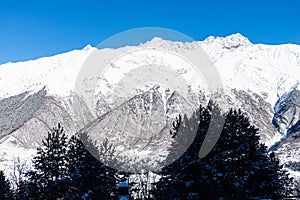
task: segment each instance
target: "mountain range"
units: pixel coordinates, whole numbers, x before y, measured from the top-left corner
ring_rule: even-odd
[[[206,53],[218,72],[223,84],[223,90],[213,94],[225,100],[229,108],[240,108],[247,113],[251,121],[260,131],[260,139],[270,150],[277,153],[282,163],[300,161],[300,102],[299,98],[300,64],[300,45],[290,44],[275,45],[253,44],[245,37],[240,34],[235,34],[225,37],[209,37],[203,41],[197,41],[186,43],[155,38],[138,46],[128,46],[115,49],[98,49],[89,45],[81,50],[76,50],[56,55],[23,62],[0,64],[0,168],[10,172],[14,161],[18,157],[23,161],[30,160],[46,135],[57,123],[62,123],[67,133],[71,135],[81,131],[88,131],[93,138],[101,140],[107,138],[125,155],[129,155],[141,159],[145,157],[154,160],[166,155],[166,149],[172,140],[169,133],[173,119],[179,114],[192,113],[194,107],[207,103],[210,95],[192,80],[187,82],[187,88],[194,88],[188,93],[191,101],[187,103],[186,96],[168,88],[153,85],[137,90],[133,96],[115,106],[108,101],[115,86],[112,82],[125,74],[124,70],[117,66],[112,66],[112,75],[106,79],[102,79],[96,76],[91,79],[82,80],[81,85],[94,100],[87,99],[77,92],[78,75],[88,59],[96,52],[108,64],[113,55],[133,50],[137,48],[144,49],[143,62],[153,63],[153,57],[146,50],[150,48],[165,49],[171,52],[178,53],[192,54],[202,51]],[[192,71],[183,64],[178,72],[183,77],[192,77]],[[133,67],[137,61],[129,57],[126,61]],[[95,81],[100,84],[99,90],[93,88]],[[290,170],[292,175],[300,177],[300,173]],[[160,54],[154,58],[160,60],[165,55]],[[127,84],[120,85],[125,88]]]

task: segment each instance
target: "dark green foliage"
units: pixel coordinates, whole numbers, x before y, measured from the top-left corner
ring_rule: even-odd
[[[26,181],[22,180],[20,180],[17,185],[16,191],[15,191],[14,195],[14,199],[20,200],[24,200],[28,199],[28,185]]]
[[[9,181],[7,180],[3,172],[4,171],[0,171],[0,199],[7,200],[13,199],[12,191],[11,190]]]
[[[266,147],[259,142],[258,129],[250,125],[249,120],[240,110],[230,110],[226,115],[224,126],[220,137],[213,149],[207,156],[201,159],[198,156],[199,150],[206,135],[210,123],[215,123],[215,126],[220,126],[217,121],[211,122],[211,114],[214,104],[210,104],[207,108],[200,107],[199,116],[195,117],[195,115],[184,124],[186,124],[198,122],[199,127],[195,138],[191,145],[183,155],[169,166],[165,167],[162,173],[163,176],[156,185],[156,190],[154,193],[157,199],[217,199],[222,197],[230,199],[271,198],[287,195],[286,186],[292,183],[288,177],[286,171],[283,170],[274,154],[268,155]],[[170,150],[170,154],[174,153],[180,144],[180,140],[174,142],[174,146]],[[177,138],[182,140],[182,137]],[[207,134],[213,134],[212,132]]]
[[[48,132],[48,136],[43,141],[43,146],[37,149],[37,155],[33,159],[34,171],[29,172],[28,174],[30,182],[29,185],[29,191],[30,189],[29,197],[40,199],[55,199],[63,197],[66,185],[67,177],[67,137],[62,126],[58,124],[59,125],[50,132]]]
[[[116,186],[118,181],[120,181],[117,171],[106,166],[103,162],[99,161],[100,157],[106,155],[113,157],[115,153],[114,147],[106,139],[99,149],[90,139],[86,133],[83,133],[72,136],[69,141],[62,126],[58,123],[58,127],[53,129],[47,136],[43,142],[43,146],[37,150],[37,154],[33,160],[33,167],[35,168],[27,173],[27,179],[19,182],[15,194],[16,199],[68,199],[72,200],[77,199],[109,199],[111,194],[116,192]]]
[[[92,141],[91,141],[86,133],[82,133],[79,135],[71,137],[69,144],[68,156],[69,160],[69,172],[70,182],[68,196],[69,199],[80,199],[85,195],[92,199],[96,199],[96,197],[101,197],[104,199],[110,199],[110,194],[116,190],[117,178],[116,171],[106,166],[100,161],[95,158],[100,157],[101,153],[106,153],[102,151],[107,147],[107,142],[100,146],[101,150],[100,152]],[[93,152],[93,155],[89,152]],[[114,152],[109,152],[112,154]],[[89,151],[85,150],[88,149]]]

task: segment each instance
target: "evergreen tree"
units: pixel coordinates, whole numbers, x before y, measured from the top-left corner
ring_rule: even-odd
[[[7,180],[3,172],[4,171],[0,171],[0,199],[7,200],[13,199],[12,191],[11,190],[9,181]]]
[[[58,123],[58,127],[53,129],[43,141],[43,146],[37,149],[37,154],[32,161],[34,169],[28,172],[27,175],[28,181],[23,181],[19,183],[15,196],[21,199],[105,199],[109,199],[111,194],[112,193],[116,193],[116,188],[117,182],[121,180],[117,171],[108,167],[102,162],[106,160],[103,158],[111,159],[109,158],[117,159],[114,147],[106,139],[100,147],[97,147],[95,142],[92,142],[86,133],[82,133],[72,136],[68,142],[67,137],[62,126]]]
[[[268,155],[266,147],[259,142],[258,129],[250,125],[248,117],[239,110],[231,110],[226,114],[225,123],[220,137],[217,143],[210,153],[202,159],[198,158],[199,151],[203,141],[207,134],[215,134],[213,133],[206,133],[211,122],[214,126],[219,126],[218,121],[212,122],[211,113],[213,109],[218,111],[220,109],[214,109],[215,104],[211,104],[206,108],[200,107],[199,117],[187,120],[191,122],[199,121],[199,126],[198,131],[191,145],[183,155],[169,166],[165,167],[162,173],[162,177],[156,185],[156,190],[154,193],[157,199],[216,199],[221,197],[237,199],[240,198],[246,199],[251,198],[272,198],[286,195],[285,186],[290,184],[290,180],[287,175],[286,171],[283,170],[274,154]],[[175,141],[175,148],[169,150],[171,155],[180,141]],[[187,124],[190,122],[182,122]]]
[[[27,190],[29,189],[28,186],[27,182],[23,180],[21,180],[17,183],[17,187],[14,193],[14,199],[20,200],[24,200],[29,199],[29,195]]]
[[[33,163],[34,171],[30,171],[28,174],[29,179],[28,188],[29,192],[29,196],[36,199],[55,199],[63,197],[66,185],[67,179],[67,156],[66,158],[67,150],[67,137],[62,126],[59,123],[58,126],[48,133],[47,137],[42,142],[43,146],[37,149],[37,155],[33,159]]]
[[[69,160],[69,178],[70,176],[69,191],[67,197],[69,199],[80,199],[84,198],[89,199],[109,199],[112,192],[115,192],[117,183],[117,171],[110,168],[106,166],[102,162],[98,160],[102,151],[107,145],[107,141],[100,147],[101,151],[97,148],[95,143],[91,141],[91,140],[86,133],[80,133],[82,134],[72,136],[69,142],[68,158]]]

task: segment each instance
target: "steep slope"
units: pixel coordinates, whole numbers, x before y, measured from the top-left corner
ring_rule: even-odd
[[[77,50],[53,56],[25,62],[0,64],[0,147],[1,151],[0,156],[2,166],[11,163],[14,157],[19,156],[25,159],[29,158],[40,143],[45,134],[58,122],[62,122],[69,134],[73,134],[82,129],[91,131],[96,130],[107,130],[105,137],[110,136],[115,143],[121,145],[120,134],[127,134],[124,128],[115,125],[124,122],[123,126],[138,127],[143,128],[145,132],[150,123],[162,123],[160,127],[170,127],[171,118],[186,109],[182,100],[170,89],[167,96],[165,91],[149,91],[153,86],[138,94],[117,109],[113,109],[106,99],[112,87],[109,83],[105,85],[106,92],[92,94],[99,98],[92,104],[87,104],[82,97],[74,93],[75,83],[82,66],[91,54],[97,51],[107,63],[117,53],[134,49],[136,47],[126,47],[118,49],[97,49],[88,45],[82,50]],[[252,44],[248,39],[238,33],[224,38],[218,37],[210,37],[203,41],[197,41],[190,43],[172,42],[156,38],[139,46],[140,48],[157,47],[164,47],[174,52],[196,53],[201,47],[208,54],[218,71],[224,85],[224,92],[217,94],[225,99],[229,107],[241,108],[248,113],[250,118],[255,125],[260,128],[261,140],[270,147],[277,142],[276,149],[284,161],[299,159],[299,120],[298,83],[300,79],[300,46],[291,44],[277,45]],[[194,92],[201,89],[194,85],[192,73],[187,66],[179,70],[181,75],[189,78],[188,87],[194,88],[192,96],[194,106],[207,101],[200,93]],[[163,145],[162,135],[169,136],[167,128],[164,133],[151,143],[147,140],[136,142],[137,148],[150,147],[155,150],[155,145]],[[93,80],[84,80],[83,88],[92,91],[92,82],[98,79],[93,76]],[[151,116],[144,110],[138,102],[151,107]],[[114,74],[125,74],[122,70],[115,69]],[[129,142],[125,148],[134,147]],[[115,130],[117,137],[111,131]],[[22,151],[27,152],[25,157]],[[145,57],[146,61],[152,59]],[[112,81],[116,77],[110,77]],[[152,100],[147,102],[151,96]]]

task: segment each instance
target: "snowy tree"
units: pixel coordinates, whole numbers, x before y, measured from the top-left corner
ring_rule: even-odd
[[[101,153],[108,153],[105,149],[108,150],[113,150],[112,146],[108,144],[108,141],[104,142],[98,149],[95,142],[92,142],[87,133],[84,132],[77,135],[72,136],[69,142],[68,158],[69,162],[68,168],[69,168],[68,176],[70,177],[69,189],[68,196],[67,194],[68,199],[96,199],[101,197],[103,199],[109,199],[111,193],[115,192],[117,183],[117,171],[112,169],[108,167],[102,162],[96,158],[100,158]],[[110,155],[115,153],[108,151]]]
[[[251,125],[247,116],[239,110],[235,110],[231,109],[226,115],[225,122],[221,135],[217,143],[209,154],[202,159],[198,158],[199,150],[206,135],[215,133],[207,133],[209,125],[220,126],[217,120],[212,123],[211,116],[211,111],[216,104],[211,104],[206,108],[200,107],[199,114],[198,132],[191,145],[183,155],[169,166],[165,167],[161,174],[162,178],[156,185],[156,189],[155,194],[156,198],[169,199],[181,199],[198,198],[202,199],[231,198],[273,198],[287,195],[285,186],[289,185],[291,181],[280,165],[278,160],[274,154],[268,155],[266,146],[259,141],[258,129]],[[193,118],[184,123],[194,122],[198,120]],[[170,147],[170,153],[171,155],[176,148]]]
[[[43,141],[43,146],[37,149],[37,154],[32,161],[34,169],[29,171],[26,176],[28,178],[18,182],[18,188],[15,195],[18,199],[100,199],[108,199],[112,193],[116,193],[116,188],[117,182],[121,180],[119,177],[120,173],[115,170],[110,168],[98,159],[108,156],[116,158],[115,153],[115,148],[106,139],[100,146],[96,146],[96,142],[92,142],[87,133],[77,133],[68,140],[63,128],[59,123],[58,126],[51,131]]]
[[[66,174],[67,176],[67,137],[63,128],[59,123],[58,126],[52,129],[52,131],[48,133],[47,137],[42,142],[43,146],[37,149],[37,155],[33,159],[33,164],[34,170],[29,172],[28,175],[29,179],[28,188],[30,195],[35,198],[39,197],[45,199],[55,199],[63,197],[67,179]]]

